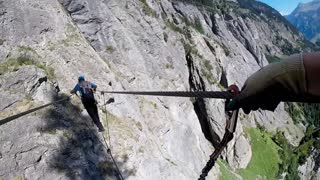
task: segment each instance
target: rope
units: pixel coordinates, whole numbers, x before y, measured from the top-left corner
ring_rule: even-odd
[[[124,180],[123,175],[122,177],[121,171],[120,171],[118,166],[116,162],[115,161],[110,149],[107,144],[105,137],[104,137],[102,133],[102,136],[105,142],[108,149],[107,150],[108,154],[109,153],[112,160],[117,170],[119,176],[121,180]]]
[[[12,116],[10,116],[1,120],[0,121],[0,125],[6,124],[7,123],[11,121],[26,115],[42,109],[49,106],[65,101],[70,99],[69,98],[73,95],[71,95],[67,97],[59,100],[55,101],[49,103],[32,109],[16,114]]]
[[[233,139],[234,135],[233,133],[235,132],[238,118],[239,109],[231,111],[224,110],[227,116],[226,123],[225,132],[221,141],[218,145],[218,146],[215,150],[211,155],[209,160],[206,165],[202,170],[202,172],[198,180],[205,180],[205,179],[209,172],[215,164],[216,161],[222,152],[224,148],[226,148],[228,143]],[[228,90],[235,96],[236,96],[240,93],[239,89],[236,85],[232,85],[228,87]],[[225,107],[226,107],[230,100],[228,98],[225,103]]]
[[[103,138],[105,143],[102,142],[98,136],[98,139],[99,143],[103,145],[103,146],[106,150],[107,152],[110,156],[114,165],[116,168],[117,173],[119,176],[120,180],[124,180],[123,176],[114,158],[107,142],[102,132],[101,131],[101,135]],[[88,121],[84,121],[86,126],[87,126],[88,129],[91,129],[87,122]],[[82,116],[79,113],[77,114],[80,116]]]
[[[231,93],[226,91],[197,91],[193,92],[189,91],[100,91],[101,93],[120,94],[141,95],[160,96],[165,96],[184,97],[188,97],[207,98],[228,99],[233,99],[234,97],[235,96]]]
[[[109,141],[110,149],[112,148],[111,141],[110,133],[109,128],[108,118],[107,109],[107,104],[104,93],[102,93],[103,97],[105,111],[106,117],[107,129],[107,133]]]
[[[101,143],[106,150],[107,152],[110,156],[114,165],[116,168],[116,170],[121,180],[125,180],[124,179],[120,170],[114,158],[107,142],[102,132],[101,131],[101,135],[103,138],[105,143],[102,142],[98,136],[98,141]],[[85,120],[85,123],[88,129],[90,129],[90,127]]]
[[[211,153],[210,159],[207,163],[205,167],[202,169],[202,173],[199,178],[198,180],[205,180],[205,178],[208,174],[209,172],[215,164],[216,161],[225,147],[226,147],[228,143],[233,137],[233,133],[232,133],[227,130],[226,131],[222,140],[218,146],[212,154]]]

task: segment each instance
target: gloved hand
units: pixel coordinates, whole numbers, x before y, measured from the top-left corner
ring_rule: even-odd
[[[228,104],[227,109],[232,110],[242,108],[247,115],[252,110],[256,110],[260,108],[266,110],[274,111],[275,109],[281,101],[300,101],[307,92],[306,84],[305,71],[301,54],[297,54],[289,57],[286,59],[276,63],[273,63],[264,67],[258,71],[248,78],[242,88],[241,93]]]

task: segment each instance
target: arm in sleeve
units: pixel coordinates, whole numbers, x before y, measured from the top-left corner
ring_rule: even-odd
[[[309,94],[318,97],[320,97],[320,80],[319,76],[320,66],[320,52],[314,52],[312,53],[304,53],[304,64],[306,72],[306,79],[307,89]]]
[[[73,91],[72,89],[70,93],[73,94],[80,90],[80,86],[77,84],[73,89]]]
[[[90,84],[92,88],[92,89],[96,90],[97,87],[98,86],[93,83],[91,81]]]
[[[264,67],[252,75],[248,78],[243,86],[240,94],[234,98],[229,107],[233,107],[235,109],[242,108],[247,115],[252,110],[256,110],[260,108],[266,110],[274,111],[275,109],[281,101],[294,102],[302,102],[319,101],[319,98],[310,97],[307,92],[305,74],[305,67],[304,69],[302,54],[296,54],[278,62],[272,63]]]

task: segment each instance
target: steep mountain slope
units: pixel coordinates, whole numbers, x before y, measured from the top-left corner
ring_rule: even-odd
[[[0,1],[1,42],[0,55],[0,72],[1,118],[11,115],[37,105],[65,96],[56,94],[49,82],[57,80],[63,93],[68,93],[75,83],[78,75],[83,74],[98,85],[100,90],[225,90],[221,81],[242,85],[248,76],[275,59],[308,48],[304,38],[299,34],[282,19],[281,15],[262,3],[243,1],[215,1],[204,6],[193,1],[120,0],[99,1],[95,0],[19,0],[17,1]],[[115,102],[106,106],[108,111],[99,111],[105,125],[109,124],[110,128],[112,151],[125,179],[196,179],[224,132],[224,104],[222,100],[108,95],[105,99],[114,98]],[[15,178],[34,179],[114,179],[118,177],[110,158],[98,140],[102,138],[93,127],[88,129],[87,124],[92,122],[83,110],[78,99],[74,97],[71,101],[23,117],[0,126],[0,177],[7,179]],[[281,156],[268,164],[256,164],[256,142],[263,136],[263,140],[272,143],[268,133],[257,129],[252,131],[256,126],[271,132],[281,131],[292,145],[298,145],[303,136],[304,128],[302,123],[295,125],[282,103],[275,113],[259,111],[248,116],[241,114],[235,137],[222,156],[229,165],[221,162],[208,174],[212,180],[229,173],[236,178],[246,178],[248,174],[265,177],[273,177],[277,175]],[[104,104],[104,99],[100,93],[96,95],[100,105]],[[277,150],[267,146],[274,155],[278,156]],[[258,172],[249,169],[253,166],[260,168]],[[231,169],[241,175],[234,174]]]
[[[310,40],[315,43],[319,44],[320,32],[320,26],[318,22],[319,22],[320,18],[320,1],[318,0],[314,0],[314,1],[307,3],[300,3],[297,7],[290,15],[286,16],[286,18],[304,34],[306,38]]]

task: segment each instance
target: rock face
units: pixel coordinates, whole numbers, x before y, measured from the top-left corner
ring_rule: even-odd
[[[303,37],[295,32],[280,19],[270,20],[270,8],[258,3],[246,8],[246,1],[216,1],[215,8],[203,7],[177,1],[132,0],[128,1],[111,0],[107,1],[91,0],[19,0],[15,1],[1,1],[0,19],[1,35],[0,62],[7,67],[18,66],[9,71],[0,72],[1,118],[17,113],[46,102],[63,98],[75,84],[78,75],[83,74],[90,80],[94,81],[100,90],[179,90],[183,91],[196,90],[225,90],[226,83],[242,85],[248,76],[268,63],[267,58],[288,53],[288,48],[300,51]],[[110,142],[113,155],[125,179],[197,179],[214,148],[223,136],[225,123],[224,104],[223,100],[156,97],[144,97],[96,94],[100,109],[100,117],[104,124],[110,127]],[[0,126],[0,178],[11,179],[17,177],[27,179],[118,179],[118,174],[101,142],[102,138],[85,113],[81,113],[83,108],[75,97],[71,100],[23,117]],[[249,141],[244,132],[244,128],[262,126],[271,131],[282,129],[292,144],[297,144],[303,135],[303,130],[294,125],[282,103],[275,113],[259,111],[248,116],[242,115],[234,139],[223,154],[232,169],[245,168],[251,160],[252,153]],[[218,164],[209,174],[209,179],[217,179],[220,173]],[[49,82],[53,80],[59,83],[62,93],[57,95]],[[102,105],[110,98],[114,98],[115,102],[107,105],[105,112]],[[7,62],[21,62],[21,59],[28,59],[17,65]],[[108,138],[108,132],[103,135]]]
[[[299,174],[300,178],[304,180],[311,179],[316,179],[318,178],[320,173],[319,164],[320,159],[319,152],[315,151],[313,151],[310,157],[308,157],[306,162],[298,168],[299,170]]]
[[[315,0],[307,3],[300,3],[297,7],[290,15],[286,16],[286,18],[304,34],[306,38],[310,40],[315,43],[320,44],[320,40],[319,42],[320,37],[319,32],[320,34],[320,26],[318,22],[319,22],[320,16],[320,2],[319,0]]]

